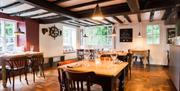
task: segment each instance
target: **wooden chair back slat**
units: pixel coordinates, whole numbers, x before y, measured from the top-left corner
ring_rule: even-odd
[[[12,69],[17,68],[25,68],[23,67],[27,66],[28,61],[27,63],[27,57],[25,56],[17,56],[15,57],[11,57],[7,62],[8,64]]]
[[[90,87],[93,82],[95,75],[95,73],[93,72],[84,72],[86,73],[82,72],[84,73],[80,72],[76,72],[67,70],[65,72],[67,79],[68,83],[67,81],[67,87],[68,91],[84,91],[85,88],[86,90],[87,91],[91,91]],[[86,85],[82,84],[85,83],[86,83]]]

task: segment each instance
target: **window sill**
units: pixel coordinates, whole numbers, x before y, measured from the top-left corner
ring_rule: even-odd
[[[75,53],[75,51],[71,51],[73,52],[63,52],[63,54],[68,54]]]

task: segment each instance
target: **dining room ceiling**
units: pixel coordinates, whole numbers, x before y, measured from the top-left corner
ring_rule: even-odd
[[[177,0],[0,0],[0,12],[13,16],[19,16],[21,17],[34,19],[40,21],[42,22],[40,23],[52,23],[59,22],[68,24],[76,26],[91,26],[109,24],[114,24],[118,23],[123,24],[136,23],[144,21],[148,21],[150,22],[158,20],[166,20],[174,7],[178,4]],[[92,14],[95,7],[97,3],[98,3],[102,10],[103,14],[105,17],[105,19],[100,21],[95,20],[97,21],[91,19]]]

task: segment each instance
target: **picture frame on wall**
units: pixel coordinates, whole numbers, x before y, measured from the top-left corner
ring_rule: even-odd
[[[133,29],[132,28],[129,28],[125,29],[120,29],[119,35],[120,35],[119,39],[120,37],[120,42],[132,42],[133,40]]]
[[[173,39],[176,35],[175,28],[167,28],[167,44],[172,44],[173,40]]]

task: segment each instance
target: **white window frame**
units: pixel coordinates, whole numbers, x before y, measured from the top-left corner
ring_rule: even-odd
[[[155,24],[147,24],[146,27],[146,41],[147,45],[160,45],[161,43],[161,25],[157,23],[153,23]],[[155,42],[149,43],[148,44],[148,40],[147,27],[150,25],[158,25],[160,29],[159,32],[159,43],[153,43]],[[155,34],[152,32],[151,36],[153,36],[158,35],[156,34]],[[152,38],[154,37],[150,37]]]
[[[10,23],[14,25],[13,28],[14,33],[16,30],[17,24],[16,26],[17,22],[6,19],[0,19],[1,25],[1,31],[2,35],[0,35],[0,39],[1,37],[3,42],[1,46],[2,46],[2,51],[0,51],[0,53],[9,52],[13,52],[11,51],[7,51],[7,45],[8,45],[6,40],[5,31],[5,23]],[[13,45],[14,45],[13,51],[15,51],[17,46],[17,38],[15,34],[13,33],[12,39],[13,37],[14,39]]]
[[[71,37],[70,42],[72,43],[68,44],[65,44],[64,41],[64,34],[63,37],[63,47],[64,53],[73,52],[75,51],[76,47],[76,33],[75,32],[77,31],[76,28],[69,26],[64,25],[63,27],[63,31],[65,27],[70,29],[72,30],[68,30],[69,32],[70,34],[71,32],[70,37],[71,35],[70,39]],[[69,48],[65,49],[65,47],[69,47],[73,49],[67,49]],[[62,32],[62,34],[63,34],[63,33]],[[74,34],[73,35],[73,33],[74,33]]]
[[[112,38],[114,37],[111,36],[112,32],[113,31],[111,31],[111,34],[109,35],[105,35],[108,37],[110,37],[111,41],[110,40],[111,43],[106,45],[98,44],[91,44],[87,43],[87,38],[89,38],[89,36],[93,37],[90,35],[87,34],[88,37],[86,38],[87,37],[83,37],[83,34],[86,34],[86,31],[94,31],[92,30],[85,30],[89,27],[85,27],[83,30],[82,32],[81,30],[81,43],[82,41],[81,46],[89,46],[95,48],[111,48],[109,49],[113,48],[113,39]],[[107,27],[111,27],[111,30],[112,30],[112,27],[112,26],[107,25]],[[94,26],[92,27],[97,27],[95,26]],[[108,40],[107,39],[107,41],[108,41]]]

